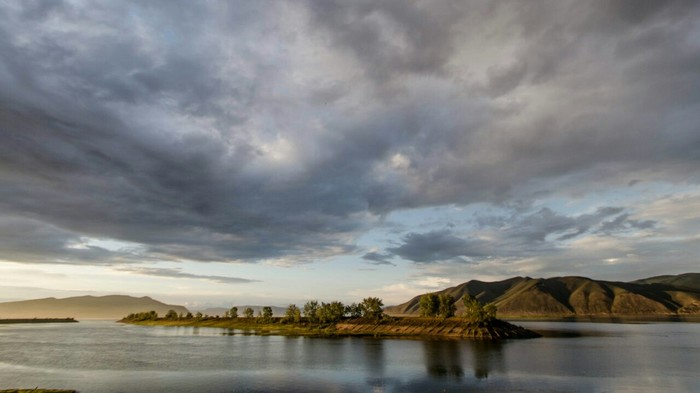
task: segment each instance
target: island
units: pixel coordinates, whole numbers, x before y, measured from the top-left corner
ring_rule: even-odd
[[[301,309],[294,305],[288,306],[284,317],[273,317],[271,307],[263,307],[255,317],[251,308],[246,308],[242,316],[238,317],[238,310],[235,306],[223,316],[210,316],[199,313],[183,315],[172,311],[161,317],[154,311],[131,314],[118,321],[122,323],[149,326],[207,327],[230,329],[230,334],[245,334],[324,337],[423,338],[499,340],[504,339],[520,339],[541,337],[538,333],[529,330],[495,318],[495,310],[483,306],[474,299],[471,299],[470,310],[458,318],[454,314],[453,299],[447,297],[437,298],[427,297],[425,315],[418,317],[391,317],[383,312],[381,299],[375,298],[365,298],[362,303],[346,306],[339,302],[321,303],[314,301],[309,302]]]
[[[0,324],[11,324],[46,323],[77,323],[78,321],[71,317],[66,318],[22,318],[4,319],[0,319]]]

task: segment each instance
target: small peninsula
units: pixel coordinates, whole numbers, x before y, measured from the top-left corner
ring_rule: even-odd
[[[359,304],[344,305],[340,302],[322,303],[315,301],[307,302],[302,309],[293,304],[288,307],[284,317],[273,317],[271,307],[263,307],[257,317],[253,316],[252,308],[245,308],[242,318],[238,316],[238,308],[234,307],[222,317],[204,315],[200,313],[183,315],[171,310],[162,318],[154,311],[131,314],[117,322],[139,325],[156,326],[210,327],[230,329],[232,334],[246,334],[325,337],[359,337],[480,339],[489,340],[531,338],[540,337],[537,333],[495,318],[495,309],[480,304],[475,298],[465,298],[464,302],[468,304],[466,312],[459,317],[455,317],[454,299],[448,296],[436,298],[427,295],[422,317],[394,317],[384,314],[381,300],[377,298],[366,298]]]

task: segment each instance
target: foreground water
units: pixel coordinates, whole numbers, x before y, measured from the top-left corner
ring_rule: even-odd
[[[496,342],[345,338],[331,339],[241,335],[222,329],[131,326],[108,322],[82,322],[78,324],[12,325],[0,326],[0,388],[27,387],[72,388],[83,392],[452,392],[697,392],[700,386],[700,323],[648,323],[640,324],[525,322],[519,324],[544,333],[545,338]]]

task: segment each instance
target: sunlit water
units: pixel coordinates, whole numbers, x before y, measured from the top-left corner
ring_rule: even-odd
[[[84,392],[443,392],[700,392],[700,323],[657,323],[639,324],[524,322],[518,324],[547,333],[547,338],[498,342],[346,338],[330,339],[240,335],[223,329],[207,328],[144,327],[106,322],[83,322],[76,324],[0,325],[0,388],[27,387],[71,388]]]

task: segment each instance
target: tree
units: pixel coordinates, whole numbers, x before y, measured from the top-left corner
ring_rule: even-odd
[[[483,307],[485,314],[487,320],[492,320],[496,318],[497,311],[497,307],[494,304],[490,303],[486,305]]]
[[[185,317],[187,319],[193,319],[194,317],[192,313],[188,311]]]
[[[439,300],[439,316],[443,318],[449,318],[454,316],[456,309],[453,296],[448,294],[442,294],[438,296]]]
[[[197,312],[195,315],[195,319],[199,320],[203,319],[204,316],[203,315],[201,312]]]
[[[244,317],[247,318],[253,318],[254,314],[254,310],[252,308],[248,307],[244,309]]]
[[[362,308],[359,304],[355,303],[353,303],[345,307],[345,312],[349,317],[354,318],[358,318],[362,316]]]
[[[271,322],[273,314],[272,308],[268,306],[262,307],[262,308],[260,312],[260,317],[263,322],[267,322],[267,323]]]
[[[369,297],[364,299],[360,305],[362,309],[362,316],[366,318],[377,320],[382,319],[383,315],[383,303],[381,299],[374,297]]]
[[[238,309],[237,307],[233,307],[229,310],[229,314],[230,318],[237,318],[238,316]]]
[[[434,293],[430,293],[421,296],[419,303],[419,308],[421,316],[428,317],[436,317],[439,313],[439,308],[440,304],[438,295]]]
[[[285,312],[284,322],[295,323],[299,323],[301,319],[301,310],[294,304],[290,304],[287,308]]]
[[[310,323],[311,322],[317,322],[318,320],[317,315],[317,311],[319,307],[318,301],[314,300],[310,301],[308,301],[304,306],[303,311],[304,315]]]
[[[495,319],[496,315],[497,309],[495,305],[491,304],[484,306],[474,297],[466,294],[463,298],[465,309],[463,316],[470,321],[479,323],[489,321]]]
[[[345,314],[345,307],[340,301],[334,301],[330,303],[322,303],[320,307],[317,310],[317,320],[323,323],[334,323],[340,321]]]
[[[176,311],[171,309],[166,313],[165,318],[167,320],[176,320],[178,319],[178,315]]]
[[[125,319],[128,320],[133,321],[137,321],[156,320],[158,316],[156,311],[151,311],[147,312],[142,312],[129,314]]]

